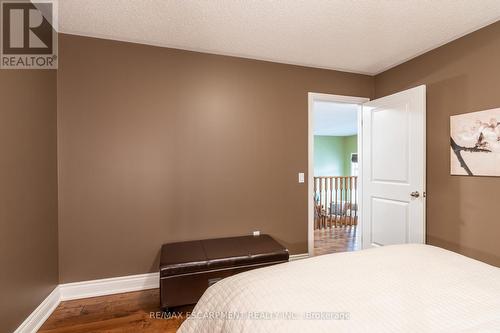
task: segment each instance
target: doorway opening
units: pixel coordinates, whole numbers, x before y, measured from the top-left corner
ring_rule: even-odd
[[[309,93],[309,192],[309,208],[308,237],[309,255],[319,255],[337,252],[353,251],[361,249],[361,193],[362,162],[361,150],[361,104],[369,100],[364,98],[313,93]]]

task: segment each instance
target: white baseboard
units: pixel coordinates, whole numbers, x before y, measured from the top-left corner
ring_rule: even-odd
[[[59,286],[56,287],[44,300],[13,333],[36,333],[45,321],[53,312],[60,302],[60,297]]]
[[[159,288],[159,273],[149,273],[147,274],[143,274],[120,277],[95,280],[63,284],[59,285],[61,297],[61,301],[108,295],[150,289]]]
[[[309,254],[307,253],[301,253],[303,254],[298,254],[290,255],[289,257],[289,261],[293,261],[298,260],[309,258]]]
[[[30,315],[13,333],[36,333],[39,329],[60,303],[62,301],[86,298],[135,291],[158,288],[159,286],[159,273],[143,274],[103,279],[63,284],[58,285],[34,311]]]
[[[103,279],[63,284],[59,285],[59,289],[61,297],[61,301],[93,297],[136,291],[159,288],[159,272],[151,273],[112,278]],[[290,261],[304,259],[309,257],[308,253],[290,255]]]
[[[53,291],[33,312],[18,328],[14,333],[36,333],[37,331],[59,304],[62,301],[72,300],[93,297],[136,291],[159,288],[159,272],[111,278],[110,278],[63,284],[58,285]],[[308,258],[308,253],[290,255],[289,260],[293,261]]]

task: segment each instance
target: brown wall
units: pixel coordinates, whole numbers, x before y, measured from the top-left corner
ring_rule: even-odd
[[[156,271],[161,244],[166,242],[244,234],[257,230],[270,234],[287,246],[293,254],[307,252],[307,185],[297,183],[297,173],[307,171],[307,95],[309,91],[371,97],[373,93],[373,77],[250,60],[67,35],[60,35],[59,112],[60,275],[61,283]]]
[[[59,104],[59,257],[60,283],[156,271],[160,244],[166,242],[241,234],[249,234],[253,229],[269,233],[289,247],[292,253],[306,252],[307,228],[306,185],[296,183],[297,173],[307,169],[307,95],[308,91],[372,97],[374,89],[377,97],[422,84],[428,86],[428,163],[427,167],[428,185],[427,239],[429,243],[445,247],[500,266],[500,243],[496,242],[500,229],[494,208],[500,180],[496,178],[450,177],[449,172],[449,115],[496,107],[500,106],[500,95],[496,90],[500,83],[500,24],[497,23],[426,54],[372,78],[366,76],[112,41],[67,35],[60,35]]]
[[[427,239],[428,243],[444,247],[495,265],[500,266],[500,220],[498,212],[500,192],[500,178],[482,177],[450,176],[449,116],[464,113],[500,107],[500,23],[496,23],[376,76],[375,81],[376,96],[379,97],[422,84],[427,84]]]
[[[56,130],[56,72],[40,70],[0,70],[0,244],[0,332],[12,332],[44,299],[58,283],[57,224],[57,164],[56,153],[57,149]]]

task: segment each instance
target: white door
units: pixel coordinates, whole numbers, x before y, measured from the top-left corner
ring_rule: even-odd
[[[425,243],[425,145],[426,127],[425,123],[426,103],[426,86],[421,86],[378,99],[363,104],[362,121],[363,130],[362,135],[363,158],[362,163],[363,172],[362,187],[362,219],[363,248],[393,244],[410,243]]]

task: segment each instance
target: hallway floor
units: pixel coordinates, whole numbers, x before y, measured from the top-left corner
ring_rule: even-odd
[[[338,227],[334,227],[314,230],[314,254],[319,255],[338,252],[355,251],[361,248],[360,240],[357,234],[357,226],[342,226]]]

